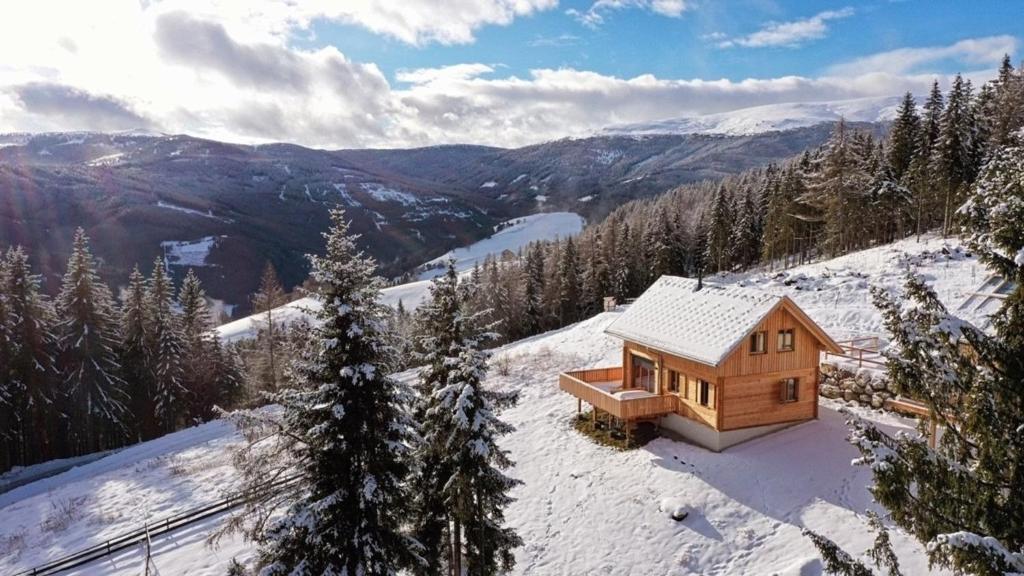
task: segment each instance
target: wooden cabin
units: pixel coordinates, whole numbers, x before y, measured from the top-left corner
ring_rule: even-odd
[[[698,290],[697,280],[664,275],[607,327],[606,333],[623,339],[622,366],[566,372],[560,375],[560,388],[601,412],[622,420],[628,428],[640,421],[651,421],[715,452],[757,436],[817,417],[820,352],[842,353],[842,349],[790,299],[748,287],[706,284]]]

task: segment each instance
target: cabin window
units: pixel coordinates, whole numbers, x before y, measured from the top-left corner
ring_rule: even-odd
[[[670,393],[679,393],[680,385],[680,377],[679,373],[673,370],[668,370],[668,388]]]
[[[754,332],[750,337],[750,354],[762,354],[766,352],[766,332],[762,331]]]
[[[781,381],[781,400],[783,403],[792,402],[796,402],[798,399],[798,379],[794,378],[788,378]]]
[[[633,388],[642,389],[652,393],[655,393],[655,367],[653,362],[644,358],[637,356],[633,356]]]
[[[699,380],[699,384],[698,388],[699,394],[698,393],[700,406],[709,406],[710,396],[710,383],[704,380]]]
[[[778,332],[778,344],[777,348],[779,352],[786,351],[794,351],[794,329],[785,329]]]

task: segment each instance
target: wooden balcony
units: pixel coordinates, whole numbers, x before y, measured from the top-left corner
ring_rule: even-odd
[[[566,372],[559,375],[559,388],[596,408],[617,418],[627,421],[655,417],[674,412],[676,408],[677,397],[673,395],[656,395],[640,389],[622,389],[622,367],[610,367]]]

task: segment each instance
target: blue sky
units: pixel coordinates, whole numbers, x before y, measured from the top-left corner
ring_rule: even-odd
[[[102,3],[36,0],[6,7],[0,33],[0,131],[145,129],[243,142],[287,141],[317,147],[403,147],[455,143],[513,146],[597,132],[609,126],[718,113],[762,105],[894,97],[908,91],[923,95],[935,79],[945,86],[960,71],[977,84],[991,77],[1004,52],[1019,62],[1024,31],[1024,2],[1017,0],[974,1],[928,0],[833,2],[749,0],[255,0],[106,0]]]
[[[374,62],[390,77],[402,69],[430,68],[465,62],[480,62],[500,66],[499,75],[526,75],[535,68],[577,68],[625,78],[646,74],[672,78],[726,78],[734,80],[790,75],[813,76],[826,72],[831,65],[861,56],[904,47],[940,46],[969,38],[1005,34],[1024,36],[1024,3],[1013,1],[965,2],[915,0],[871,3],[798,1],[777,2],[758,0],[721,1],[696,3],[677,17],[667,17],[647,9],[627,8],[607,11],[600,26],[585,26],[565,11],[586,11],[593,2],[578,1],[560,2],[559,7],[522,18],[506,26],[488,26],[477,31],[473,43],[450,45],[432,43],[420,46],[381,36],[357,25],[318,20],[311,28],[313,38],[298,37],[295,44],[306,47],[332,45],[356,60]],[[710,35],[717,33],[733,38],[755,32],[771,22],[790,22],[810,18],[823,11],[852,10],[852,15],[828,21],[825,37],[802,40],[792,45],[720,48]],[[971,69],[954,58],[932,62],[927,69],[950,74]]]

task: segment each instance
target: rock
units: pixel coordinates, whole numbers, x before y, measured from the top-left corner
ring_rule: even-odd
[[[856,385],[856,380],[852,378],[845,378],[839,381],[839,386],[844,389],[853,389]]]
[[[870,385],[872,389],[876,391],[886,390],[886,381],[881,379],[873,379]]]
[[[875,394],[871,396],[870,404],[872,408],[879,409],[884,405],[884,400],[879,394]]]
[[[842,392],[839,387],[831,384],[825,384],[820,387],[820,394],[827,398],[837,398],[841,396]]]
[[[871,395],[867,394],[860,394],[858,398],[861,403],[864,404],[869,404],[871,401]]]
[[[846,401],[854,401],[856,397],[856,394],[851,390],[848,389],[843,391],[843,399]]]

